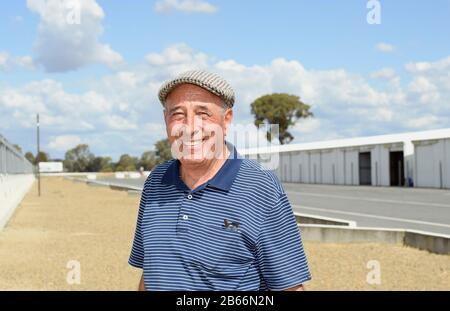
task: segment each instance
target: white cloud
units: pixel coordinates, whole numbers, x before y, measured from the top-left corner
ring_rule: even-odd
[[[398,76],[393,68],[386,67],[371,73],[370,76],[373,79],[378,79],[387,81],[392,87],[397,88],[400,86],[400,77]]]
[[[192,69],[206,69],[210,64],[210,58],[204,53],[192,51],[194,50],[187,45],[182,43],[183,44],[175,44],[166,48],[160,53],[149,53],[145,58],[148,64],[155,68],[161,74],[165,74],[168,76],[172,76],[184,71]]]
[[[410,72],[413,73],[424,73],[432,71],[441,71],[450,70],[450,56],[445,58],[444,58],[434,62],[421,62],[409,63],[405,65],[405,69]]]
[[[380,122],[388,122],[392,121],[394,115],[394,111],[390,108],[387,106],[381,106],[373,109],[357,108],[350,108],[349,111],[350,112],[354,115],[358,117],[365,122],[371,121]]]
[[[118,115],[108,115],[101,118],[110,129],[121,130],[132,130],[137,129],[137,126],[133,121]]]
[[[387,43],[381,42],[376,45],[376,49],[381,52],[386,53],[390,53],[395,51],[395,47],[392,45]]]
[[[410,119],[405,121],[405,125],[410,128],[412,129],[416,129],[429,128],[434,127],[440,120],[441,119],[436,116],[432,115],[427,115],[419,117]]]
[[[33,60],[30,56],[17,56],[19,57],[12,56],[8,53],[4,51],[0,51],[0,71],[9,71],[7,72],[17,69],[23,69],[32,70],[35,68]]]
[[[115,104],[112,99],[108,99],[102,94],[92,91],[80,94],[69,93],[65,91],[62,84],[53,80],[44,80],[31,82],[19,88],[10,88],[8,87],[0,88],[0,113],[0,122],[6,121],[11,114],[15,114],[17,121],[25,127],[30,127],[34,126],[35,113],[41,113],[41,124],[48,129],[56,129],[61,130],[72,129],[81,131],[95,129],[94,125],[100,116],[112,110]]]
[[[31,70],[35,69],[35,65],[33,60],[31,56],[23,56],[21,57],[17,57],[15,63],[20,67],[25,68],[29,70]]]
[[[73,135],[62,135],[60,136],[52,137],[47,147],[53,150],[66,152],[64,151],[66,151],[77,146],[77,145],[81,143],[81,139],[79,136]]]
[[[406,64],[405,68],[412,77],[411,81],[408,85],[408,91],[421,103],[427,106],[434,112],[450,111],[450,106],[448,102],[446,103],[450,97],[450,56],[445,58],[430,62],[419,62]],[[442,109],[442,105],[447,108]]]
[[[162,0],[156,2],[154,8],[156,12],[162,12],[164,13],[174,11],[178,11],[190,13],[207,13],[209,14],[214,13],[218,10],[217,7],[206,1],[200,0]]]
[[[371,72],[371,77],[374,78],[387,79],[391,79],[397,77],[397,76],[394,69],[386,67],[372,73]]]
[[[0,52],[0,70],[6,70],[9,59],[9,55],[5,52]]]
[[[427,105],[435,104],[439,102],[441,98],[440,92],[441,90],[433,83],[431,78],[423,76],[418,76],[413,79],[408,85],[408,89],[410,93],[418,98],[419,102],[423,104],[429,104]]]
[[[100,112],[102,113],[110,111],[112,107],[112,103],[107,99],[105,97],[103,94],[97,94],[99,93],[92,91],[90,91],[81,96],[80,101],[85,106],[84,108],[92,112]]]
[[[422,92],[431,92],[436,91],[437,88],[430,80],[423,76],[417,76],[409,85],[409,89],[413,92],[421,93]]]
[[[146,60],[150,65],[159,66],[163,66],[183,63],[187,63],[192,61],[192,49],[183,43],[178,45],[174,45],[165,49],[162,53],[151,53],[146,56]]]
[[[374,115],[373,119],[377,121],[386,122],[392,121],[394,114],[394,112],[390,109],[387,107],[381,107],[376,110],[376,114]]]
[[[294,131],[295,131],[301,134],[309,134],[319,130],[321,126],[321,120],[316,118],[308,118],[306,119],[301,119],[294,127]]]
[[[129,88],[133,88],[136,87],[139,81],[139,78],[136,73],[128,71],[129,72],[124,71],[123,72],[119,72],[117,73],[117,77],[120,83],[121,84]]]
[[[27,0],[27,5],[29,9],[39,15],[40,18],[38,30],[38,35],[35,44],[36,62],[44,67],[47,72],[63,72],[77,69],[86,65],[93,63],[101,63],[111,66],[115,66],[123,62],[122,56],[111,48],[109,45],[100,43],[99,38],[103,32],[102,21],[104,17],[104,13],[102,9],[95,0],[77,0],[79,7],[79,23],[70,17],[76,14],[77,6],[73,7],[73,0]]]

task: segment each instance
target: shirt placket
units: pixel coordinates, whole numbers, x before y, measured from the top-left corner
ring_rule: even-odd
[[[192,207],[194,203],[194,198],[195,194],[191,191],[187,191],[183,193],[183,198],[181,203],[180,210],[178,218],[178,222],[177,229],[178,233],[184,233],[189,231],[190,217],[191,219],[192,211]]]

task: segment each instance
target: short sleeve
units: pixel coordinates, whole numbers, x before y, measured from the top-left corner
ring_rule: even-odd
[[[285,195],[284,190],[262,224],[261,230],[256,245],[256,256],[261,275],[269,290],[284,290],[301,284],[311,279],[306,256],[304,250],[299,229],[297,225],[296,220],[286,194]]]
[[[145,207],[147,199],[147,182],[146,182],[142,193],[140,201],[135,234],[133,242],[130,256],[128,262],[132,266],[143,269],[144,255],[143,239],[142,228],[142,220]]]

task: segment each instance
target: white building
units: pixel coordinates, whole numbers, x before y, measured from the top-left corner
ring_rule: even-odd
[[[445,138],[427,139],[417,139],[413,141],[415,153],[414,154],[414,179],[418,187],[450,188],[450,137]]]
[[[241,150],[240,153],[250,158],[255,158],[262,162],[268,157],[277,163],[276,172],[282,182],[348,185],[395,186],[411,186],[441,188],[450,188],[450,129],[428,131],[355,138],[287,145]]]
[[[39,165],[39,171],[42,173],[56,173],[63,172],[63,162],[40,162]]]

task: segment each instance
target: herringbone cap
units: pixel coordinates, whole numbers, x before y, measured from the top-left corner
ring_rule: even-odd
[[[203,88],[216,95],[220,97],[229,108],[233,107],[235,99],[235,95],[232,88],[225,79],[214,73],[209,72],[201,70],[194,70],[185,72],[179,75],[173,79],[164,83],[160,88],[158,96],[160,101],[164,107],[166,98],[173,89],[179,85],[188,83],[189,84],[193,84]]]

